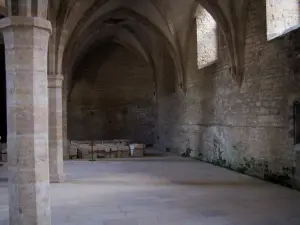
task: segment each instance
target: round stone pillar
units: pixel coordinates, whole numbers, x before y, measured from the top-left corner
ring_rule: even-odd
[[[51,225],[51,220],[49,186],[48,125],[48,103],[47,70],[47,60],[48,42],[51,30],[51,22],[37,17],[19,17],[6,17],[0,21],[0,28],[3,33],[5,45],[6,69],[7,99],[7,121],[8,143],[7,147],[8,157],[9,181],[9,209],[10,225]]]
[[[68,91],[66,89],[63,93],[63,151],[64,159],[67,160],[69,159],[69,143],[67,135],[67,122],[68,118],[67,116],[68,110],[67,95]]]
[[[63,111],[62,92],[63,76],[59,75],[48,75],[49,101],[49,156],[50,178],[50,182],[55,183],[64,182],[63,159]]]

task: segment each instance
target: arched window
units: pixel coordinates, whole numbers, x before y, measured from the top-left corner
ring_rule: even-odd
[[[287,33],[299,27],[300,22],[299,9],[299,0],[266,0],[267,16],[267,39],[270,40]]]
[[[209,12],[199,5],[196,15],[197,35],[197,55],[198,69],[204,68],[205,67],[211,64],[217,60],[217,26],[216,22],[213,17],[209,14]]]

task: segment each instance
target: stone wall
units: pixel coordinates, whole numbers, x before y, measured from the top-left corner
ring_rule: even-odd
[[[197,36],[197,54],[198,68],[200,69],[205,67],[206,66],[215,62],[217,55],[217,40],[216,29],[217,25],[215,21],[208,11],[200,5],[199,4],[196,15],[197,32],[196,30]]]
[[[74,75],[75,83],[68,105],[68,136],[69,140],[90,140],[91,138],[99,140],[108,139],[131,139],[129,140],[150,144],[154,142],[155,112],[155,103],[153,100],[153,75],[151,67],[139,55],[120,46],[113,45],[105,47],[106,51],[101,47],[92,51],[90,54],[85,57],[76,70]]]
[[[177,132],[177,128],[181,113],[180,112],[179,100],[179,95],[176,90],[177,80],[175,67],[173,61],[171,57],[168,53],[166,49],[162,52],[161,65],[160,72],[157,78],[158,88],[157,111],[156,132],[155,136],[156,140],[156,146],[164,150],[168,148],[172,148],[176,147],[177,141],[176,142],[177,137],[180,137]]]
[[[277,37],[282,35],[290,31],[299,27],[300,18],[299,9],[299,0],[266,0],[267,12],[267,36],[268,40],[270,40]]]
[[[0,44],[0,70],[1,74],[0,81],[0,135],[2,138],[0,142],[6,142],[7,138],[6,121],[6,82],[5,75],[6,77],[5,66],[5,54],[4,45],[2,44]]]
[[[190,40],[189,60],[186,66],[186,95],[183,99],[177,95],[169,96],[164,102],[164,107],[159,114],[162,118],[157,119],[165,122],[156,130],[160,131],[157,143],[163,148],[170,147],[177,151],[191,150],[191,156],[219,165],[281,183],[291,185],[295,166],[295,153],[293,149],[293,121],[292,102],[299,97],[299,57],[300,31],[296,30],[280,38],[268,42],[266,26],[266,8],[264,0],[250,0],[248,6],[245,49],[244,82],[240,88],[234,81],[231,72],[228,48],[222,32],[218,30],[218,57],[217,62],[198,71],[197,64],[197,38],[195,30]],[[170,132],[166,131],[167,126]]]

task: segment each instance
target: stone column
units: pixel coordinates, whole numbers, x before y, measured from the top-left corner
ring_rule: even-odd
[[[69,146],[67,134],[67,111],[68,109],[67,104],[67,99],[68,91],[63,89],[63,151],[64,159],[67,160],[69,159]]]
[[[47,70],[47,60],[48,42],[51,29],[51,23],[47,20],[36,17],[22,17],[12,16],[0,20],[0,28],[3,33],[5,45],[6,67],[7,99],[8,160],[9,178],[9,203],[10,225],[51,225],[51,220],[49,186],[48,125],[48,103]]]
[[[48,76],[49,112],[49,155],[50,177],[50,182],[55,183],[64,182],[63,159],[63,122],[62,118],[63,114],[62,91],[63,76],[59,75],[50,75]]]

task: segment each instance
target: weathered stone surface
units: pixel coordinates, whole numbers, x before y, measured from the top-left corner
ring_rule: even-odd
[[[68,154],[69,144],[67,132],[67,124],[68,126],[67,119],[67,112],[68,114],[67,105],[67,96],[66,91],[63,91],[62,95],[63,103],[62,101],[63,107],[63,112],[62,116],[63,124],[63,153],[64,159],[68,159]]]
[[[51,69],[47,71],[47,29],[40,29],[46,21],[36,18],[12,17],[1,22],[7,27],[12,21],[15,26],[6,28],[5,35],[7,69],[8,121],[8,153],[11,148],[10,169],[12,175],[11,196],[15,205],[11,206],[12,216],[22,203],[18,197],[19,193],[27,193],[29,188],[46,186],[45,149],[49,150],[50,160],[50,180],[58,182],[63,176],[62,157],[85,158],[91,155],[91,140],[125,138],[149,144],[155,144],[161,149],[185,154],[218,165],[290,186],[299,176],[299,154],[295,152],[293,136],[294,130],[293,102],[300,100],[299,84],[300,32],[292,27],[293,31],[286,29],[299,23],[297,1],[290,0],[286,1],[245,0],[233,1],[198,1],[204,5],[200,6],[193,0],[165,0],[141,1],[137,0],[91,1],[74,0],[73,4],[53,2],[49,11],[55,33],[49,54],[53,56],[49,62]],[[46,1],[18,1],[15,5],[8,1],[9,15],[25,15],[45,16]],[[100,151],[101,157],[128,157],[128,147],[95,143],[95,151]],[[28,204],[33,212],[24,209],[25,220],[35,213],[37,219],[40,215],[38,204],[31,199]],[[68,140],[90,140],[79,146],[68,145]],[[63,87],[61,73],[66,79]],[[49,115],[49,125],[45,125],[46,119]],[[219,212],[209,211],[213,216]],[[19,220],[20,211],[14,219]],[[16,180],[16,174],[21,178]]]
[[[50,177],[50,181],[56,183],[63,182],[64,178],[63,163],[63,121],[62,119],[63,115],[62,92],[62,88],[63,76],[59,75],[48,75],[49,104],[49,155]]]
[[[48,0],[7,0],[5,9],[2,3],[0,7],[0,14],[10,16],[0,22],[4,35],[7,78],[0,81],[0,88],[7,91],[0,96],[3,100],[7,94],[7,128],[10,193],[10,224],[27,225],[50,224],[49,192],[49,166],[51,182],[63,181],[63,158],[90,158],[92,153],[90,141],[105,139],[124,138],[143,143],[154,144],[165,151],[173,151],[268,180],[290,186],[299,186],[300,167],[299,151],[294,147],[295,119],[293,113],[293,103],[300,100],[300,53],[299,2],[295,0],[211,0],[207,1],[183,0],[147,0],[51,1],[48,11]],[[130,150],[126,141],[95,143],[93,150],[97,157],[117,158],[128,157]],[[225,211],[208,209],[202,213],[205,217],[227,216]],[[41,18],[50,18],[54,30],[50,45],[51,51],[47,50],[50,27],[50,23]],[[144,147],[136,146],[133,156],[142,156]],[[88,143],[69,144],[67,140],[88,140]],[[1,135],[7,135],[3,117],[1,123]],[[61,73],[66,78],[63,85]],[[5,155],[1,160],[7,161]]]
[[[107,140],[105,141],[94,141],[93,144],[93,148],[92,146],[92,142],[88,141],[71,141],[69,151],[69,157],[70,159],[75,158],[86,159],[90,159],[91,157],[98,158],[128,158],[130,155],[130,151],[129,142],[126,140],[113,140],[111,141]],[[140,144],[136,145],[144,150],[145,146]],[[94,156],[91,155],[94,154]]]
[[[267,18],[267,36],[268,40],[270,40],[282,35],[283,35],[296,28],[299,27],[299,1],[295,0],[267,0],[266,2]]]
[[[295,164],[296,162],[295,175],[295,185],[296,187],[300,187],[300,151],[299,147],[296,151],[296,160]]]
[[[49,36],[51,31],[51,25],[49,21],[40,18],[20,17],[10,17],[0,20],[0,26],[4,36],[6,60],[7,107],[7,122],[8,142],[7,146],[8,156],[9,180],[9,199],[10,225],[30,224],[35,225],[51,225],[50,211],[49,190],[48,126],[48,98],[47,75],[47,52]]]
[[[255,224],[264,225],[274,224],[283,225],[299,225],[299,213],[300,193],[274,185],[230,171],[215,167],[206,163],[175,157],[167,156],[143,160],[95,163],[72,161],[65,162],[65,168],[72,181],[53,186],[51,199],[52,219],[52,225],[80,225],[84,224],[111,225],[172,225],[176,224],[193,225]],[[1,183],[0,188],[0,223],[8,217],[7,202],[7,188]]]
[[[0,162],[7,162],[7,144],[4,144],[0,143]]]
[[[68,136],[69,140],[110,140],[116,138],[123,138],[146,143],[154,143],[155,109],[155,103],[153,100],[153,77],[150,66],[139,57],[128,50],[120,46],[112,46],[110,57],[99,63],[99,59],[104,53],[101,48],[97,48],[82,61],[79,66],[74,75],[74,87],[71,93],[70,100],[68,107]]]
[[[266,33],[266,12],[263,1],[257,0],[252,0],[247,3],[246,32],[245,47],[244,82],[241,89],[234,83],[230,67],[229,48],[221,30],[218,34],[218,59],[215,63],[200,70],[197,67],[197,38],[195,29],[189,43],[189,55],[187,63],[186,82],[186,99],[177,94],[169,95],[164,98],[160,99],[158,107],[157,144],[162,149],[170,148],[174,151],[181,152],[191,149],[191,156],[199,158],[212,163],[264,178],[276,180],[280,183],[287,185],[292,185],[294,173],[295,159],[293,148],[293,121],[292,102],[299,98],[299,43],[300,33],[298,29],[280,38],[268,43]]]

